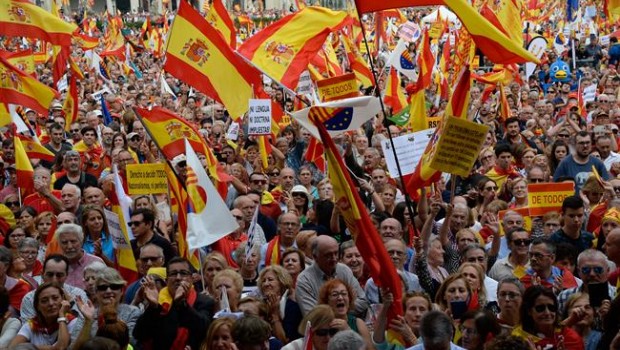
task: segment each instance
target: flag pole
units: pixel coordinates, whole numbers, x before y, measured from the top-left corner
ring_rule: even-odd
[[[404,179],[400,163],[398,157],[393,139],[393,137],[388,124],[386,127],[393,155],[396,163],[398,174],[405,199],[407,209],[413,218],[413,205],[409,195],[405,187]],[[365,26],[360,21],[360,28],[361,26],[363,40],[368,54],[370,66],[376,86],[376,90],[378,90],[378,75],[375,69],[374,59],[371,53],[370,53]],[[383,122],[385,127],[388,120],[385,106],[383,100],[380,95],[380,91],[378,91],[379,95],[379,101],[384,118]],[[406,229],[404,233],[404,238],[406,242],[409,242],[409,234]],[[361,17],[356,4],[356,12],[359,19]]]

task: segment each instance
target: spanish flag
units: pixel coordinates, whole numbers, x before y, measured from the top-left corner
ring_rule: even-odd
[[[181,1],[179,9],[169,34],[164,69],[176,77],[213,98],[223,103],[233,118],[237,119],[247,111],[249,99],[254,95],[253,87],[263,86],[259,73],[233,52],[229,45],[205,19],[187,1]]]
[[[228,43],[233,50],[236,49],[236,33],[233,21],[228,12],[223,4],[222,0],[214,0],[212,5],[207,13],[205,17],[208,23],[218,30],[219,32]]]
[[[34,174],[33,168],[22,142],[18,137],[14,137],[15,161],[16,172],[17,178],[17,187],[24,189],[29,189],[34,188],[33,178]]]
[[[619,14],[620,16],[620,0],[605,0],[604,3],[604,11],[606,16],[609,21],[612,21],[613,18],[618,16]]]
[[[375,84],[374,77],[368,66],[365,60],[357,48],[348,36],[342,33],[342,43],[348,59],[350,68],[352,70],[356,77],[360,86],[367,87],[374,86]]]
[[[49,107],[54,99],[58,96],[58,92],[41,83],[35,78],[11,65],[7,60],[0,56],[0,89],[0,103],[20,105],[31,108],[39,113],[47,115]]]
[[[53,162],[55,158],[55,155],[41,144],[41,143],[31,137],[26,136],[21,134],[15,134],[20,140],[27,155],[31,159],[37,159],[44,160],[49,162]]]
[[[73,74],[69,77],[68,89],[63,105],[63,109],[65,116],[66,121],[65,124],[65,131],[69,132],[71,125],[77,121],[78,113],[79,109],[78,100],[78,95],[77,84],[76,82],[78,77]]]
[[[311,58],[318,53],[329,34],[352,22],[346,12],[334,11],[320,7],[307,7],[301,11],[288,15],[265,28],[245,41],[238,51],[242,55],[248,59],[257,67],[271,77],[292,90],[296,88],[301,73],[306,69]]]
[[[392,8],[419,6],[443,5],[449,7],[460,19],[469,32],[477,46],[492,62],[506,64],[532,62],[539,63],[538,59],[524,48],[513,40],[481,15],[467,0],[386,0],[382,1],[370,0],[356,0],[357,9],[361,13],[374,12]]]
[[[390,68],[389,75],[387,79],[385,91],[384,96],[384,103],[390,107],[391,107],[392,114],[396,114],[403,110],[407,105],[407,101],[402,87],[401,86],[401,79],[399,73],[394,68]]]
[[[12,52],[4,51],[5,50],[0,51],[0,56],[4,57],[9,63],[18,69],[36,78],[34,55],[32,49],[28,49],[23,51]]]
[[[75,45],[83,49],[84,50],[91,50],[97,48],[99,44],[99,38],[91,37],[84,34],[79,33],[75,33],[73,37]]]
[[[71,46],[72,34],[79,28],[74,24],[66,22],[32,3],[25,0],[2,0],[0,3],[0,35],[35,38],[57,45]]]
[[[403,314],[402,301],[402,285],[395,268],[375,227],[372,223],[364,205],[361,200],[354,184],[333,141],[322,122],[316,120],[315,124],[318,129],[320,137],[325,149],[329,172],[329,177],[333,185],[335,200],[335,205],[339,207],[342,216],[363,258],[369,269],[370,274],[376,283],[386,290],[390,291],[394,296],[394,302],[389,312],[390,319]]]

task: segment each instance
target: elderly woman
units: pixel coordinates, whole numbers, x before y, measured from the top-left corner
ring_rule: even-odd
[[[335,327],[335,323],[336,319],[333,311],[331,307],[327,305],[317,305],[305,316],[299,326],[299,334],[305,334],[307,325],[310,324],[312,331],[312,350],[326,350],[330,339],[342,329]],[[281,350],[303,350],[304,339],[300,338],[284,346]]]
[[[240,299],[243,288],[243,280],[237,272],[231,269],[226,269],[219,272],[213,277],[212,288],[214,291],[214,296],[218,306],[216,310],[221,311],[237,312]],[[223,298],[225,292],[227,298]],[[224,302],[227,300],[228,303]]]
[[[355,278],[357,279],[363,289],[369,277],[367,271],[365,271],[365,265],[359,250],[352,239],[348,241],[344,242],[340,245],[340,262],[348,266],[351,270]]]
[[[95,300],[96,294],[96,286],[97,276],[104,271],[107,266],[103,263],[97,261],[93,262],[86,266],[83,272],[84,282],[86,287],[84,290],[90,300]]]
[[[28,280],[31,284],[35,281],[33,277],[42,275],[43,268],[42,263],[37,259],[37,255],[39,250],[39,242],[35,239],[30,237],[26,237],[19,243],[18,248],[18,255],[24,259],[25,266],[25,270],[22,274],[22,277]],[[38,282],[33,286],[38,286]]]
[[[307,259],[304,253],[300,249],[291,247],[293,248],[287,248],[282,254],[280,265],[288,272],[292,279],[293,285],[295,287],[298,276],[303,271],[304,271],[307,265]]]
[[[275,335],[285,343],[302,337],[297,331],[298,326],[303,316],[299,307],[293,296],[294,287],[290,274],[282,267],[278,265],[269,265],[262,270],[259,276],[258,283],[258,290],[269,307],[271,314],[271,325]],[[285,300],[284,308],[281,307],[281,302]]]
[[[69,302],[65,298],[65,293],[62,287],[54,282],[48,282],[39,286],[36,291],[34,297],[34,304],[36,316],[28,322],[24,323],[16,336],[10,343],[10,347],[23,343],[28,343],[33,345],[40,349],[44,348],[55,349],[64,349],[68,348],[71,342],[71,331],[77,328],[77,319],[69,312],[71,307]]]
[[[519,312],[521,307],[523,294],[525,289],[517,277],[510,277],[499,281],[497,292],[497,295],[500,311],[497,315],[498,321],[503,330],[503,333],[510,334],[514,328],[520,323],[520,316]]]
[[[256,289],[258,277],[258,264],[260,260],[260,245],[253,245],[249,253],[249,256],[246,256],[246,249],[248,242],[246,241],[240,244],[235,250],[233,254],[235,261],[239,267],[239,273],[243,280],[244,290],[243,288],[243,293],[249,293]]]
[[[204,293],[212,296],[216,295],[215,291],[212,288],[212,283],[215,275],[219,272],[228,268],[229,267],[226,259],[221,253],[217,252],[210,252],[204,259],[203,266],[202,266],[204,286],[206,286],[206,290],[201,291]]]
[[[115,269],[106,267],[96,276],[95,289],[96,291],[92,302],[89,300],[82,300],[78,297],[77,304],[81,311],[87,308],[94,308],[94,317],[89,319],[89,317],[83,313],[85,317],[80,325],[79,330],[83,327],[91,327],[91,335],[95,336],[99,325],[93,320],[97,319],[99,312],[103,306],[112,306],[116,308],[118,319],[124,322],[128,326],[130,337],[132,337],[134,327],[138,318],[143,313],[137,307],[121,303],[123,292],[126,282]]]

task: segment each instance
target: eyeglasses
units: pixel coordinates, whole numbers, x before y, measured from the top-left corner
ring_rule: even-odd
[[[140,257],[139,260],[144,263],[152,262],[156,262],[163,258],[161,257]]]
[[[179,271],[171,271],[167,273],[167,277],[169,278],[174,277],[181,277],[183,278],[191,276],[191,272],[187,270],[181,270]]]
[[[294,192],[293,194],[292,192],[292,197],[306,197],[306,194],[301,192]]]
[[[130,221],[129,223],[128,221],[128,226],[132,227],[133,226],[138,226],[143,223],[141,222],[143,221]]]
[[[541,313],[545,311],[545,310],[549,310],[551,312],[556,312],[557,310],[557,306],[553,304],[540,304],[542,305],[538,305],[534,306],[534,310],[539,313]]]
[[[532,178],[531,178],[527,181],[530,183],[541,183],[545,182],[544,179]]]
[[[585,266],[580,268],[580,270],[583,275],[589,275],[593,270],[596,275],[600,275],[603,274],[604,270],[604,268],[599,266],[589,267],[591,266]]]
[[[17,206],[18,207],[20,206],[20,202],[18,201],[8,201],[4,203],[7,207]]]
[[[263,185],[267,184],[267,181],[265,180],[251,180],[252,183],[258,185]]]
[[[104,285],[97,285],[96,289],[98,290],[96,291],[104,292],[108,290],[109,289],[113,291],[117,291],[122,289],[124,285],[120,284],[106,284]]]
[[[498,187],[496,186],[488,186],[490,187],[485,187],[484,190],[489,191],[497,191],[498,189]]]
[[[79,129],[70,129],[70,132],[74,133],[78,133],[79,131]]]
[[[537,252],[529,252],[528,254],[530,257],[538,260],[543,258],[551,256],[553,254],[545,254]]]
[[[45,277],[50,278],[55,278],[53,277],[59,278],[63,278],[67,275],[66,274],[65,272],[46,272],[45,275]]]
[[[332,337],[338,333],[340,329],[336,328],[330,328],[328,329],[319,329],[314,331],[313,334],[320,337],[324,337],[328,335],[331,337]]]
[[[531,242],[531,240],[529,239],[516,239],[512,240],[512,243],[517,246],[529,246]]]
[[[333,292],[329,294],[330,297],[335,299],[339,297],[348,297],[348,292],[346,291],[342,291],[340,292]]]
[[[569,138],[571,136],[567,134],[558,134],[557,137],[565,138]]]
[[[522,294],[511,292],[500,292],[499,295],[498,294],[500,300],[514,300],[522,296],[520,295]]]

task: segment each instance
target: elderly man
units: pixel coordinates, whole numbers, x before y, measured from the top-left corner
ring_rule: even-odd
[[[261,262],[259,268],[260,269],[270,265],[276,265],[280,264],[280,259],[281,255],[287,248],[296,247],[296,243],[295,240],[300,229],[301,225],[299,217],[294,213],[284,213],[278,220],[277,227],[278,225],[278,235],[272,239],[267,243],[263,244],[261,248]]]
[[[231,210],[231,213],[236,220],[239,225],[239,228],[228,235],[220,239],[211,245],[212,249],[221,253],[226,259],[229,265],[235,268],[239,268],[235,261],[232,255],[233,253],[242,242],[247,241],[248,237],[246,233],[244,220],[242,211],[236,208]]]
[[[193,286],[190,263],[185,259],[176,256],[169,262],[166,270],[167,274],[167,287],[159,291],[151,277],[146,277],[144,285],[144,295],[148,305],[144,313],[140,317],[136,323],[133,334],[135,339],[139,342],[142,348],[149,348],[155,350],[182,349],[188,346],[192,349],[199,349],[205,334],[205,330],[208,329],[213,315],[215,304],[214,300],[208,296],[197,293]]]
[[[63,224],[56,230],[55,235],[59,243],[60,249],[69,262],[69,270],[66,281],[70,285],[83,289],[86,287],[84,280],[84,269],[91,263],[97,261],[104,264],[104,261],[99,257],[86,253],[83,249],[84,237],[82,227],[75,224]]]
[[[31,206],[39,213],[46,211],[51,211],[55,213],[62,211],[63,205],[61,201],[61,191],[57,190],[50,190],[51,178],[51,173],[49,169],[42,167],[37,167],[34,171],[33,175],[35,192],[25,197],[24,202],[24,206]]]
[[[80,221],[81,217],[81,191],[79,187],[75,185],[71,184],[66,184],[61,191],[61,199],[63,207],[63,211],[73,212]]]
[[[45,259],[43,266],[42,283],[54,282],[60,285],[64,290],[66,295],[73,301],[78,297],[81,297],[84,301],[89,300],[84,290],[81,289],[66,283],[67,278],[69,271],[69,262],[65,256],[57,254],[52,254]],[[34,289],[24,296],[21,302],[21,310],[20,315],[22,322],[26,322],[37,315],[33,303],[35,291]]]
[[[317,303],[320,287],[328,280],[332,278],[336,278],[340,279],[346,283],[354,290],[357,297],[355,303],[355,309],[354,311],[356,315],[364,315],[368,307],[368,303],[366,299],[365,293],[349,268],[345,265],[338,262],[338,251],[339,249],[337,241],[332,237],[323,235],[316,238],[312,244],[312,254],[315,262],[308,268],[301,272],[297,279],[296,288],[296,296],[301,310],[304,315],[308,313]]]
[[[142,284],[144,280],[143,276],[146,276],[149,269],[155,267],[163,267],[165,262],[163,249],[160,246],[150,243],[140,247],[140,255],[137,262],[138,272],[142,278],[135,281],[128,286],[125,292],[125,303],[132,305],[134,299],[137,292],[142,288]]]
[[[529,246],[531,242],[529,233],[524,228],[517,227],[506,232],[505,236],[510,252],[507,257],[497,260],[490,270],[488,275],[496,281],[500,281],[507,278],[514,277],[514,269],[518,266],[529,268]]]
[[[60,190],[67,184],[72,184],[78,186],[82,190],[89,186],[97,186],[97,178],[91,174],[87,173],[82,170],[82,163],[80,153],[72,150],[73,151],[67,151],[64,156],[63,167],[66,172],[66,174],[57,179],[54,185],[54,189]]]

